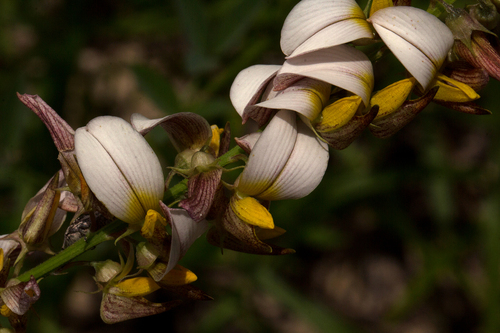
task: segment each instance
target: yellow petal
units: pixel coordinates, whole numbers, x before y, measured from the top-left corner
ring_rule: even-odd
[[[435,85],[439,86],[439,89],[434,99],[442,101],[451,102],[467,102],[475,100],[481,97],[468,85],[450,78],[442,74],[438,74]]]
[[[130,278],[122,281],[116,285],[109,291],[112,293],[119,296],[130,297],[140,296],[144,296],[149,294],[159,289],[161,287],[156,284],[152,278],[148,277],[137,277],[133,278]]]
[[[376,119],[386,116],[396,111],[403,103],[406,100],[414,86],[416,81],[415,78],[409,78],[407,79],[401,80],[390,85],[379,91],[373,95],[370,101],[370,106],[379,105],[379,110]]]
[[[274,224],[272,216],[266,208],[259,203],[259,201],[252,197],[246,197],[242,199],[238,199],[234,195],[230,202],[231,208],[238,218],[249,224],[265,229],[274,229]]]
[[[370,16],[378,10],[381,9],[394,6],[393,1],[391,0],[373,0],[370,10],[369,16]]]
[[[0,308],[0,314],[5,317],[9,317],[12,313],[12,311],[6,306],[8,305],[3,304]]]
[[[345,125],[354,115],[358,109],[362,101],[360,96],[355,95],[340,99],[329,105],[324,108],[322,112],[322,118],[320,122],[315,127],[318,132],[327,132],[332,131]]]
[[[224,129],[219,129],[217,125],[213,125],[211,126],[212,132],[212,137],[210,142],[209,145],[215,152],[216,154],[217,157],[219,153],[220,141],[220,137],[221,135],[224,131]]]
[[[156,211],[151,209],[147,212],[144,223],[141,229],[141,234],[147,239],[149,239],[153,237],[155,228],[157,222],[159,222],[163,225],[166,225],[166,221],[164,217],[160,215],[161,214]]]
[[[173,286],[179,286],[191,283],[197,280],[197,276],[193,272],[186,268],[177,264],[176,266],[161,279],[162,284]]]

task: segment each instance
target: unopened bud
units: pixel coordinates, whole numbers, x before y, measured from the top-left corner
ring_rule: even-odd
[[[91,265],[96,271],[95,278],[96,282],[103,284],[105,284],[108,282],[120,273],[123,267],[118,263],[111,260],[105,260],[107,261],[96,262],[92,262]]]
[[[486,28],[491,30],[495,28],[500,21],[500,15],[497,11],[497,9],[493,3],[489,0],[479,0],[477,4],[467,6],[466,8],[469,12],[472,17],[473,17]]]

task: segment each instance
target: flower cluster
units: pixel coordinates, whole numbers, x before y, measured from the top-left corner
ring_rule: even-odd
[[[490,77],[500,78],[500,57],[492,44],[499,39],[487,29],[498,25],[483,18],[484,8],[497,14],[495,6],[484,0],[467,12],[442,4],[448,13],[445,23],[427,11],[408,6],[399,6],[390,0],[375,0],[365,12],[353,0],[301,0],[284,21],[280,44],[286,59],[282,65],[255,65],[241,71],[235,79],[230,92],[230,100],[244,122],[255,121],[263,130],[235,139],[239,147],[229,150],[231,136],[228,124],[222,129],[193,113],[179,113],[152,120],[135,113],[130,122],[110,116],[97,117],[75,131],[37,95],[18,95],[19,99],[41,119],[49,130],[58,151],[61,168],[25,206],[18,230],[0,238],[0,284],[1,314],[8,317],[15,328],[23,329],[24,317],[30,306],[41,296],[37,280],[49,272],[21,274],[23,260],[29,252],[38,251],[54,254],[47,241],[64,223],[67,213],[73,214],[65,235],[64,250],[55,257],[87,250],[99,233],[103,241],[113,239],[127,256],[119,262],[105,260],[93,262],[97,289],[102,292],[101,317],[107,324],[163,312],[182,303],[181,298],[205,300],[212,298],[190,284],[198,278],[194,273],[178,264],[194,241],[207,231],[207,241],[218,247],[254,254],[288,254],[294,251],[264,242],[286,232],[275,224],[269,209],[271,201],[302,198],[312,192],[321,181],[328,165],[330,146],[336,149],[346,149],[366,127],[377,137],[388,137],[402,128],[432,101],[456,110],[473,114],[490,113],[473,102]],[[406,77],[376,92],[373,66],[384,52],[392,52],[407,70]],[[162,164],[144,137],[156,126],[163,128],[178,154],[166,178]],[[162,288],[178,294],[181,299],[160,303],[151,302],[143,297]],[[243,170],[232,185],[224,182],[222,176],[226,165],[243,160]],[[173,175],[179,175],[186,179],[171,187]],[[124,228],[112,229],[116,219]],[[363,53],[367,46],[378,52]],[[9,280],[8,273],[12,265],[14,274]],[[60,266],[74,258],[65,257]]]

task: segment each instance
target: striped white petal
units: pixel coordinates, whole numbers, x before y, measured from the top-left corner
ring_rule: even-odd
[[[368,21],[372,23],[375,29],[384,42],[399,60],[424,88],[427,88],[429,84],[441,66],[454,42],[453,36],[450,30],[446,25],[433,15],[423,10],[414,7],[400,6],[395,6],[378,10],[372,15]]]
[[[290,55],[300,45],[316,33],[321,30],[340,21],[355,18],[366,19],[361,9],[354,0],[302,0],[294,7],[285,20],[282,30],[280,43],[282,51],[286,55]]]
[[[282,109],[293,110],[307,117],[308,119],[313,120],[319,115],[329,98],[331,90],[331,85],[325,82],[308,78],[304,78],[293,85],[282,91],[275,97],[263,102],[257,104],[251,107],[258,107],[274,109]],[[247,107],[246,113],[249,109]]]
[[[319,140],[313,131],[303,122],[299,120],[298,125],[298,136],[293,151],[288,160],[287,163],[274,183],[265,191],[257,196],[258,199],[267,200],[273,200],[296,199],[304,197],[313,191],[320,183],[327,168],[329,156],[328,145],[324,142]]]
[[[266,190],[275,180],[279,175],[286,164],[295,144],[297,133],[296,116],[295,112],[284,110],[280,110],[272,119],[253,148],[250,154],[248,163],[239,178],[238,190],[250,196],[254,196],[259,194]]]
[[[313,35],[296,48],[287,58],[290,58],[317,50],[347,43],[361,39],[369,39],[373,38],[373,33],[368,23],[363,19],[356,18],[337,22],[330,26],[324,28]]]
[[[292,58],[287,59],[275,78],[273,83],[276,90],[281,90],[285,89],[290,81],[290,75],[296,75],[305,76],[326,82],[351,92],[361,97],[367,106],[374,84],[373,67],[367,56],[362,52],[353,47],[345,45],[339,45]]]
[[[246,105],[258,103],[260,96],[266,87],[268,82],[273,78],[281,66],[277,65],[254,65],[243,70],[237,75],[230,89],[230,99],[237,112],[242,116]]]
[[[176,266],[178,262],[185,254],[194,241],[202,235],[210,227],[206,220],[195,222],[184,209],[171,209],[161,202],[161,208],[172,228],[172,239],[168,264],[164,274],[165,275],[169,272]]]
[[[166,131],[173,145],[178,152],[188,149],[198,150],[206,144],[207,144],[212,135],[211,128],[205,118],[196,114],[188,112],[182,112],[155,119],[150,119],[138,113],[132,114],[131,121],[133,128],[143,135],[145,135],[155,127],[159,125]]]
[[[127,223],[141,223],[149,209],[158,209],[158,202],[162,199],[164,191],[164,179],[161,166],[157,157],[142,135],[133,129],[131,125],[121,118],[106,116],[96,118],[89,122],[86,127],[79,128],[75,135],[75,148],[77,159],[83,175],[91,190],[113,215]]]

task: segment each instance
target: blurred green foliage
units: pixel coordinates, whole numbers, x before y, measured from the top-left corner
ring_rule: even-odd
[[[196,285],[214,297],[216,301],[188,304],[165,314],[110,326],[103,324],[98,317],[99,296],[77,291],[94,291],[89,268],[72,269],[68,275],[50,276],[41,282],[42,296],[31,317],[30,332],[129,332],[161,326],[163,330],[183,332],[407,332],[500,332],[500,196],[499,179],[500,149],[499,82],[492,80],[478,102],[494,114],[482,117],[463,114],[432,105],[392,139],[378,140],[367,131],[345,151],[331,151],[330,166],[321,185],[309,196],[297,201],[276,202],[270,207],[276,223],[288,232],[275,242],[297,250],[297,254],[280,257],[263,257],[224,251],[210,245],[201,237],[181,262],[199,275]],[[15,92],[38,94],[76,129],[95,116],[109,114],[127,118],[135,111],[151,117],[182,111],[196,112],[221,127],[229,120],[234,137],[248,132],[229,102],[229,85],[240,70],[255,64],[280,64],[284,60],[279,47],[280,27],[297,0],[141,0],[1,0],[0,9],[0,233],[16,230],[25,203],[59,169],[56,150],[42,122],[17,100]],[[377,89],[403,76],[403,69],[390,55],[376,64]],[[171,164],[175,154],[162,130],[155,130],[147,137],[165,165]],[[112,247],[103,245],[83,256],[81,260],[117,259]],[[53,240],[54,248],[59,248],[64,229]],[[31,264],[45,257],[35,255]]]

